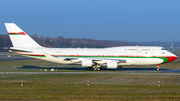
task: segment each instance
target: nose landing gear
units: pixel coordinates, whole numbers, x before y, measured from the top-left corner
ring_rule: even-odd
[[[157,71],[161,70],[160,69],[160,64],[158,64],[157,67]]]

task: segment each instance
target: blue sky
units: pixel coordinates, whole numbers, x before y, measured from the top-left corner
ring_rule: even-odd
[[[6,34],[7,32],[4,26],[4,23],[15,23],[29,35],[36,34],[40,36],[51,37],[63,36],[66,38],[88,38],[102,40],[111,40],[134,41],[165,41],[169,42],[174,41],[180,41],[180,0],[125,0],[0,0],[0,34]]]

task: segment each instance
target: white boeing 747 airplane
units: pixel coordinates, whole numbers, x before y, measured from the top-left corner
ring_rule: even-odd
[[[14,46],[10,48],[10,52],[13,53],[25,56],[43,60],[62,64],[79,64],[83,67],[87,67],[88,70],[99,70],[104,66],[108,68],[118,68],[118,66],[129,65],[157,65],[157,70],[159,70],[160,63],[161,64],[170,62],[178,58],[173,54],[163,49],[163,47],[143,46],[124,46],[120,47],[100,48],[46,48],[41,46],[30,37],[14,23],[5,23],[5,25],[13,45]]]

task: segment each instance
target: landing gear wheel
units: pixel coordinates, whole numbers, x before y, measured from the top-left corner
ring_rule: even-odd
[[[95,64],[95,66],[94,64],[92,68],[94,69],[92,70],[99,71],[101,70],[101,68],[99,64]]]
[[[91,67],[87,67],[88,72],[90,69],[91,71]]]
[[[157,67],[157,71],[161,70],[160,69],[160,64],[158,64]]]

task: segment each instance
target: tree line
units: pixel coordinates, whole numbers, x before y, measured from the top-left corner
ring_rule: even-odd
[[[82,38],[83,39],[73,38],[64,38],[63,36],[59,36],[55,38],[51,37],[44,37],[42,36],[40,37],[36,34],[31,35],[29,36],[32,37],[36,42],[42,46],[46,47],[50,47],[65,48],[71,48],[69,47],[74,48],[103,48],[107,47],[124,46],[128,46],[135,45],[130,42],[123,41],[107,40],[97,40]],[[5,34],[1,35],[0,36],[0,51],[2,52],[9,51],[5,49],[3,48],[6,48],[12,47],[12,44],[10,40],[9,35]]]
[[[172,42],[129,42],[125,41],[109,40],[97,40],[82,38],[83,39],[73,38],[64,38],[63,36],[59,36],[55,38],[51,37],[45,37],[41,36],[40,38],[37,34],[32,34],[34,35],[30,35],[36,42],[42,46],[47,47],[65,48],[98,48],[114,47],[117,46],[133,46],[137,45],[142,46],[158,46],[167,47],[171,47],[172,43]],[[10,36],[6,34],[2,34],[1,36],[0,34],[0,52],[7,52],[9,47],[12,47],[12,45],[11,41],[9,37]],[[173,42],[173,45],[175,47],[180,47],[180,42]]]

